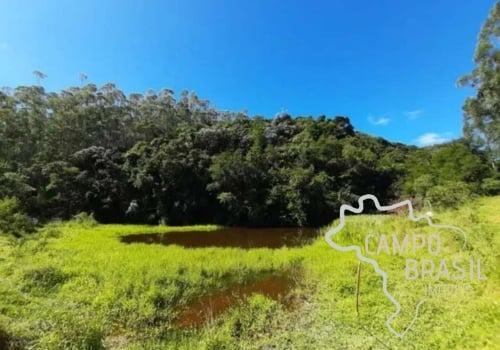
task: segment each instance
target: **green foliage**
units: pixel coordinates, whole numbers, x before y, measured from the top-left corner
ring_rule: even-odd
[[[81,195],[81,205],[78,209],[90,212],[99,220],[103,222],[123,221],[128,199],[128,193],[129,187],[127,181],[127,175],[122,168],[123,158],[121,154],[115,151],[99,147],[92,146],[88,148],[80,150],[72,155],[72,162],[78,171],[75,180]]]
[[[500,193],[500,178],[487,178],[485,179],[484,179],[481,185],[481,189],[484,194],[489,195],[499,195]]]
[[[80,227],[89,228],[95,227],[98,223],[92,215],[85,212],[83,212],[73,216],[72,222],[74,223]]]
[[[394,143],[356,131],[347,117],[294,117],[284,114],[269,119],[215,110],[209,104],[192,93],[183,92],[177,97],[169,90],[127,96],[113,84],[109,83],[99,88],[92,84],[80,87],[71,87],[58,93],[48,92],[39,86],[22,86],[0,92],[0,197],[18,197],[24,212],[41,221],[56,219],[68,220],[80,212],[91,213],[98,222],[125,222],[178,225],[205,223],[253,226],[320,226],[333,220],[340,204],[354,202],[360,195],[371,193],[385,203],[407,195],[423,200],[432,187],[447,182],[466,182],[474,193],[495,193],[495,183],[490,180],[483,183],[483,179],[497,177],[487,164],[487,151],[479,150],[462,140],[445,145],[422,149]]]
[[[4,339],[22,349],[94,349],[111,348],[134,349],[331,349],[333,344],[340,344],[346,349],[382,348],[380,340],[392,349],[407,349],[409,343],[427,349],[496,349],[497,320],[500,316],[500,310],[496,304],[500,279],[496,266],[500,244],[497,233],[499,229],[498,212],[500,196],[473,200],[458,209],[442,211],[436,208],[434,218],[445,224],[454,224],[467,232],[467,245],[474,255],[481,258],[481,270],[488,279],[483,288],[477,288],[472,298],[466,295],[427,300],[421,314],[403,341],[389,335],[384,322],[393,309],[381,292],[381,279],[368,265],[362,264],[360,316],[356,316],[354,296],[357,260],[353,254],[333,251],[320,236],[310,245],[298,248],[240,250],[211,248],[187,249],[181,247],[138,244],[121,244],[118,236],[140,232],[151,233],[190,230],[209,230],[215,227],[171,227],[116,225],[81,226],[75,222],[54,224],[43,228],[40,235],[27,239],[21,244],[14,244],[0,236],[0,330],[0,343]],[[199,328],[188,330],[179,330],[175,324],[179,306],[185,306],[199,295],[226,286],[229,276],[255,276],[263,272],[282,272],[299,267],[303,274],[293,275],[299,281],[287,300],[296,301],[290,309],[257,293]],[[349,239],[362,238],[375,227],[382,232],[410,232],[415,227],[402,215],[361,215],[350,216],[344,232]],[[389,287],[401,296],[405,296],[411,287],[405,279],[390,273]],[[443,235],[443,247],[449,259],[460,255],[453,250],[458,244],[454,236]],[[401,270],[401,261],[393,261],[393,256],[380,255],[377,260],[381,267]],[[434,229],[418,225],[418,232],[427,233]],[[445,326],[450,332],[435,332],[436,328]],[[61,231],[60,235],[51,234],[54,230]]]
[[[104,335],[100,326],[87,315],[84,317],[76,310],[69,309],[64,313],[56,314],[53,320],[56,326],[55,330],[47,334],[41,336],[40,340],[37,345],[38,349],[55,350],[105,350],[103,342]]]
[[[427,192],[426,199],[430,201],[433,207],[448,208],[457,208],[471,199],[471,193],[469,187],[466,183],[460,182],[447,182],[442,185],[438,185],[433,187]]]
[[[433,176],[429,174],[424,174],[415,179],[410,190],[411,191],[417,195],[423,198],[427,196],[428,191],[435,186],[435,181]]]
[[[23,286],[21,289],[25,292],[30,292],[42,295],[44,295],[47,293],[53,292],[65,282],[69,277],[68,275],[64,273],[59,269],[52,266],[46,266],[26,271],[23,276]]]
[[[29,217],[22,213],[20,209],[19,201],[15,197],[6,198],[0,199],[0,231],[6,234],[13,235],[19,237],[26,233],[32,232],[34,230],[34,226]]]
[[[3,349],[9,349],[10,338],[8,333],[5,330],[0,323],[0,348]]]
[[[491,174],[491,169],[488,167],[487,162],[482,153],[471,150],[466,142],[459,140],[447,144],[434,146],[424,149],[419,149],[409,153],[405,162],[405,166],[407,173],[403,185],[403,192],[408,195],[414,196],[418,199],[423,200],[432,198],[431,202],[437,201],[444,205],[444,203],[453,203],[457,199],[457,203],[452,205],[453,208],[466,200],[458,198],[473,193],[480,193],[481,184],[484,178]],[[450,200],[439,199],[439,194],[447,188],[454,189],[456,186],[458,194],[449,194]]]
[[[464,113],[464,133],[469,140],[477,147],[485,149],[488,154],[493,168],[496,168],[500,157],[500,48],[499,44],[500,36],[500,2],[495,2],[481,30],[474,58],[477,67],[470,73],[459,80],[459,85],[468,85],[476,89],[477,93],[475,97],[468,97],[463,107]]]
[[[278,325],[278,321],[283,315],[283,306],[279,303],[273,300],[271,300],[261,295],[255,295],[242,304],[236,312],[232,315],[230,315],[231,330],[231,334],[233,338],[239,339],[243,338],[250,343],[255,339],[272,335],[270,334],[274,328],[275,329]]]

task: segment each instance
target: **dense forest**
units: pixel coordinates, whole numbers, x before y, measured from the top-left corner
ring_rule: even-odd
[[[193,93],[182,92],[177,100],[172,90],[126,95],[111,83],[99,88],[92,84],[80,87],[72,87],[57,93],[45,91],[42,86],[21,86],[12,90],[4,88],[0,95],[0,198],[4,197],[3,206],[22,211],[41,222],[51,219],[66,219],[85,211],[103,222],[124,222],[181,224],[210,223],[257,226],[297,225],[312,226],[330,223],[341,204],[354,201],[360,194],[373,193],[386,203],[408,195],[421,204],[427,199],[433,204],[459,204],[472,193],[495,194],[500,190],[498,172],[489,162],[486,153],[465,139],[424,149],[391,142],[356,131],[348,117],[294,117],[284,114],[271,118],[219,111]]]
[[[127,96],[111,82],[99,88],[93,84],[82,86],[87,77],[82,73],[82,85],[57,92],[48,92],[40,85],[46,75],[36,70],[37,85],[1,89],[0,94],[0,222],[3,231],[13,231],[52,219],[67,219],[84,211],[102,222],[166,223],[173,225],[212,223],[227,225],[270,226],[294,225],[315,226],[331,222],[340,204],[354,202],[361,194],[372,193],[385,203],[410,196],[416,205],[457,206],[474,195],[495,195],[500,193],[500,173],[497,165],[500,160],[500,51],[498,46],[500,5],[497,1],[482,28],[474,58],[476,69],[459,79],[458,85],[474,87],[477,96],[467,98],[463,107],[463,137],[450,143],[423,148],[390,142],[355,130],[348,117],[294,117],[284,114],[268,118],[218,110],[192,92],[183,91],[178,97],[170,89]]]

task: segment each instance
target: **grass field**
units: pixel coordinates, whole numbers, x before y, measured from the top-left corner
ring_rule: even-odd
[[[300,248],[260,249],[214,248],[190,249],[174,246],[119,243],[119,236],[139,232],[166,232],[175,229],[208,231],[217,228],[212,225],[180,228],[121,225],[98,225],[81,217],[71,222],[49,224],[31,237],[17,240],[0,235],[0,349],[202,349],[498,349],[500,322],[500,196],[479,199],[457,210],[435,213],[434,222],[458,226],[467,232],[467,249],[460,252],[460,241],[452,235],[446,235],[442,242],[443,252],[447,259],[467,255],[481,260],[481,270],[488,280],[467,282],[469,295],[440,295],[427,299],[414,325],[402,340],[394,337],[385,326],[385,321],[395,308],[381,292],[382,280],[368,263],[361,263],[359,316],[356,312],[355,300],[358,260],[354,253],[343,253],[333,250],[320,235],[312,244]],[[176,310],[207,290],[217,289],[267,273],[298,271],[293,293],[296,306],[290,309],[278,302],[255,294],[199,329],[179,329],[175,326]],[[389,288],[401,301],[402,313],[394,322],[394,328],[403,329],[411,319],[424,284],[405,280],[402,257],[382,255],[376,257],[389,275]],[[423,224],[411,224],[402,214],[348,217],[348,224],[339,237],[339,242],[360,239],[375,227],[381,232],[402,234],[417,229],[421,232],[432,232]]]

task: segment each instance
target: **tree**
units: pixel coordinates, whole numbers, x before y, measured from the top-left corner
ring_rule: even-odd
[[[79,80],[81,81],[81,85],[83,85],[84,81],[86,81],[88,79],[88,75],[85,73],[81,72],[80,74],[79,72]]]
[[[466,184],[473,190],[478,191],[483,180],[489,175],[490,171],[483,153],[470,149],[467,143],[462,140],[457,140],[446,144],[437,145],[430,147],[417,149],[409,153],[404,164],[406,170],[406,174],[403,185],[403,190],[405,194],[415,196],[419,199],[425,199],[432,188],[439,185],[441,189],[450,184]],[[490,187],[495,183],[489,183]]]
[[[184,91],[177,100],[173,91],[168,89],[127,96],[112,83],[99,87],[91,83],[78,87],[72,87],[56,92],[49,92],[40,86],[23,86],[0,90],[0,198],[17,198],[20,209],[31,217],[43,221],[55,218],[67,219],[80,212],[92,213],[101,222],[167,223],[173,225],[205,223],[253,226],[321,226],[333,221],[341,204],[354,202],[361,194],[372,193],[385,203],[395,200],[403,193],[422,200],[431,195],[433,202],[448,191],[455,191],[465,198],[469,192],[494,195],[500,192],[500,173],[490,168],[484,150],[462,141],[420,149],[390,142],[356,131],[347,117],[293,117],[284,113],[272,119],[240,113],[219,111],[193,93]],[[448,196],[442,204],[446,205],[457,198]]]
[[[31,221],[21,210],[18,199],[13,197],[8,197],[0,200],[0,232],[13,235],[18,237],[25,233],[33,231],[34,227]]]
[[[40,85],[41,80],[43,80],[47,78],[47,75],[41,71],[35,70],[33,73],[37,81],[37,85]]]
[[[467,85],[475,88],[477,92],[476,96],[467,98],[463,107],[464,113],[464,122],[463,129],[465,137],[476,147],[484,149],[487,153],[491,162],[493,169],[497,169],[497,164],[500,159],[500,41],[500,2],[497,2],[493,7],[481,30],[478,43],[475,54],[474,60],[476,64],[476,68],[469,74],[462,77],[458,82],[459,86]]]
[[[81,199],[81,209],[94,215],[96,219],[102,222],[112,222],[123,221],[129,201],[130,188],[128,186],[126,173],[122,169],[123,158],[121,153],[101,147],[93,146],[76,152],[71,158],[72,162],[78,170],[78,174],[73,178],[73,182],[82,194]]]

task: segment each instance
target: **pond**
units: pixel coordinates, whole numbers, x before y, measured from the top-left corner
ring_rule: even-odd
[[[215,318],[234,305],[240,300],[243,300],[253,294],[258,293],[270,298],[284,303],[285,307],[289,308],[293,308],[293,300],[289,295],[296,282],[288,277],[281,275],[268,275],[268,276],[252,281],[226,287],[225,289],[216,291],[199,297],[178,310],[178,314],[175,323],[176,327],[185,329],[188,328],[198,327]]]
[[[170,245],[179,245],[188,248],[219,247],[236,247],[246,249],[268,247],[266,248],[299,247],[309,243],[319,235],[318,229],[312,228],[245,228],[229,227],[211,231],[192,231],[145,234],[135,234],[123,236],[120,238],[123,243],[140,243]]]

